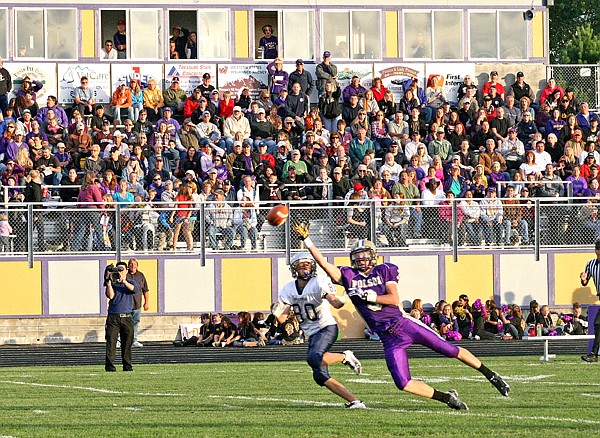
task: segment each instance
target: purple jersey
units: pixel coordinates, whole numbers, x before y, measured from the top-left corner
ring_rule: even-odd
[[[364,291],[373,290],[379,295],[386,295],[386,290],[385,285],[389,282],[398,283],[398,266],[391,264],[386,263],[375,266],[368,275],[365,275],[358,270],[347,266],[339,267],[342,273],[342,277],[341,281],[344,288],[348,291],[354,289],[361,289]],[[403,313],[399,307],[394,305],[385,305],[369,303],[355,296],[351,296],[352,302],[372,331],[379,332],[384,331],[391,327],[403,317]]]

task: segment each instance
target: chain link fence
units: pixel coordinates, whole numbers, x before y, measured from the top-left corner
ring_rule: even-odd
[[[27,255],[31,265],[35,257],[51,253],[77,255],[93,253],[108,253],[120,260],[122,255],[165,253],[197,254],[203,263],[207,255],[218,253],[247,253],[292,252],[304,249],[302,243],[290,229],[292,224],[299,222],[310,223],[312,241],[323,250],[347,250],[359,239],[370,239],[382,250],[397,251],[446,251],[458,257],[459,252],[478,249],[511,250],[539,253],[541,248],[589,248],[600,236],[600,198],[528,198],[465,199],[450,199],[433,206],[433,200],[411,205],[403,200],[313,201],[289,202],[290,216],[285,225],[274,227],[265,220],[273,204],[261,202],[252,206],[236,202],[206,202],[195,205],[137,204],[76,204],[53,202],[37,204],[7,203],[0,212],[11,226],[13,232],[0,238],[0,256]],[[188,221],[180,219],[190,211]]]
[[[547,67],[547,78],[554,77],[559,85],[564,89],[568,87],[574,89],[574,94],[579,100],[588,102],[590,110],[595,111],[600,111],[600,66],[596,65],[551,65]]]

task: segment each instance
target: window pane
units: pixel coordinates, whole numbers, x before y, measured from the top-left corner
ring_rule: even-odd
[[[381,35],[381,20],[379,11],[353,11],[352,16],[352,59],[377,59],[381,58],[381,45],[380,41]]]
[[[521,11],[499,11],[499,33],[502,37],[500,40],[500,59],[523,59],[527,58],[527,22],[523,18]]]
[[[496,20],[496,13],[470,13],[470,58],[497,58],[497,43]]]
[[[187,10],[185,11],[169,11],[169,41],[174,35],[174,28],[177,27],[183,29],[178,36],[178,48],[180,51],[180,59],[197,59],[197,34],[195,35],[197,27],[197,11],[193,10]],[[185,33],[186,29],[188,31],[187,38]]]
[[[227,11],[209,11],[207,12],[200,12],[198,22],[198,34],[199,46],[198,55],[200,59],[204,58],[213,59],[219,58],[226,59],[230,58],[229,49],[229,24]]]
[[[129,27],[127,31],[127,37],[129,41],[129,58],[134,59],[155,59],[159,57],[160,49],[160,40],[161,30],[157,32],[158,20],[158,11],[154,10],[130,10],[130,16]]]
[[[287,59],[314,59],[313,43],[314,37],[314,15],[313,11],[283,11],[283,26],[284,36],[283,40],[284,50],[284,57]]]
[[[431,43],[431,15],[428,13],[404,13],[404,34],[405,38],[404,53],[405,58],[432,58]]]
[[[463,41],[462,12],[458,11],[434,11],[434,55],[436,59],[463,59]]]
[[[71,10],[63,9],[49,9],[47,12],[47,34],[48,58],[55,59],[73,59],[77,58],[77,44],[78,40],[76,36],[77,23],[76,22],[76,10],[72,9]]]
[[[350,54],[349,49],[349,13],[339,12],[323,12],[323,22],[321,27],[323,35],[323,50],[331,52],[332,58],[349,58]]]
[[[7,58],[7,32],[6,34],[7,26],[7,9],[0,9],[0,57]]]
[[[17,57],[36,57],[43,58],[45,54],[44,28],[43,13],[42,11],[16,10],[16,27],[17,31],[16,40],[16,47]]]

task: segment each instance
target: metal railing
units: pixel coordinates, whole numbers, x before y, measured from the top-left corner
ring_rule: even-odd
[[[223,205],[213,202],[183,205],[158,203],[129,205],[124,203],[94,204],[51,202],[36,204],[12,203],[0,213],[6,214],[13,231],[9,236],[0,237],[0,255],[26,255],[31,266],[36,256],[53,253],[76,255],[95,253],[114,254],[118,260],[125,254],[158,254],[177,253],[198,255],[203,265],[208,254],[284,252],[288,255],[302,248],[302,244],[291,230],[290,224],[297,222],[310,222],[312,240],[323,250],[346,250],[359,238],[371,239],[381,250],[402,251],[448,251],[457,261],[459,253],[469,250],[515,250],[533,253],[538,260],[541,248],[590,247],[600,236],[600,198],[555,198],[517,199],[512,204],[503,199],[492,202],[487,199],[451,199],[437,205],[422,205],[415,201],[410,202],[382,200],[346,201],[341,200],[286,202],[291,212],[285,226],[273,227],[265,219],[274,202],[261,202],[252,207],[245,207],[236,201]],[[178,219],[179,212],[191,212],[188,222]],[[191,241],[186,241],[186,229],[190,232]],[[179,231],[179,237],[175,242],[173,234]]]

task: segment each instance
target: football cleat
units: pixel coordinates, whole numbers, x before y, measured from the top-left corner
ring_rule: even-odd
[[[598,361],[598,356],[593,354],[582,355],[581,358],[582,360],[591,363],[597,363]]]
[[[457,390],[451,390],[446,393],[449,397],[449,400],[447,401],[447,405],[453,409],[458,410],[467,410],[469,409],[467,405],[459,399],[458,395],[456,391]]]
[[[345,404],[344,407],[348,409],[367,409],[366,405],[361,401],[359,400],[355,400],[351,402]]]
[[[362,366],[360,362],[355,356],[352,351],[348,350],[347,350],[343,352],[344,358],[342,362],[343,364],[348,366],[355,374],[360,375],[362,371]]]
[[[503,379],[499,374],[494,372],[491,378],[488,379],[497,390],[504,396],[508,396],[510,391],[510,387]]]

